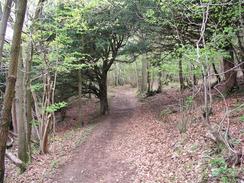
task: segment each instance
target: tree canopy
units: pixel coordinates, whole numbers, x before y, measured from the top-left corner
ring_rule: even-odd
[[[223,99],[242,87],[243,78],[238,77],[244,74],[244,27],[243,22],[244,4],[243,0],[193,0],[189,1],[183,0],[67,0],[36,0],[32,1],[22,0],[17,1],[7,0],[3,4],[1,0],[0,13],[1,22],[0,33],[0,58],[1,104],[0,139],[4,139],[0,143],[0,182],[3,182],[4,172],[4,157],[7,144],[8,131],[10,126],[19,137],[18,141],[19,147],[18,158],[23,162],[19,167],[23,172],[31,158],[32,151],[31,140],[33,136],[37,142],[40,152],[44,154],[48,152],[48,142],[49,134],[55,133],[57,112],[64,112],[71,98],[75,96],[79,104],[78,111],[82,108],[82,99],[96,97],[100,104],[100,115],[109,114],[109,100],[108,94],[109,86],[128,84],[137,88],[140,96],[149,96],[162,92],[162,87],[170,82],[178,85],[181,92],[188,88],[192,93],[192,100],[200,91],[203,104],[203,118],[209,129],[213,130],[210,117],[212,111],[213,91],[219,93]],[[6,37],[9,29],[14,32],[10,44]],[[84,126],[80,112],[77,121]],[[222,142],[228,147],[228,142]]]

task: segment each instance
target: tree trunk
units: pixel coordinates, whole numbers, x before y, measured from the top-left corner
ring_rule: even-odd
[[[147,60],[143,57],[141,61],[142,61],[142,74],[141,83],[141,87],[139,88],[141,88],[140,92],[143,93],[145,93],[147,89]]]
[[[211,85],[211,88],[214,88],[217,84],[221,82],[221,78],[218,72],[214,63],[212,63],[212,65],[214,72],[215,75],[217,80]]]
[[[242,73],[244,78],[244,56],[241,55],[241,62],[239,64],[241,64],[240,67],[242,71]],[[241,63],[242,63],[242,64]]]
[[[23,60],[21,51],[20,51],[18,67],[17,75],[16,88],[15,86],[16,98],[16,113],[18,128],[18,158],[23,162],[26,164],[28,161],[28,153],[27,136],[26,131],[27,133],[27,125],[25,119],[24,106],[25,108],[24,101],[24,85],[23,80],[24,76],[23,69]],[[25,171],[25,167],[24,166],[20,168],[21,173]]]
[[[136,86],[138,90],[139,88],[139,74],[137,68],[137,62],[136,62],[132,65],[134,65],[135,74],[136,78]]]
[[[197,86],[198,84],[198,82],[196,74],[193,74],[193,82],[194,86]]]
[[[180,89],[182,92],[185,88],[184,79],[183,75],[183,72],[182,61],[180,57],[179,62],[179,75]]]
[[[47,154],[49,149],[48,148],[48,136],[49,138],[48,134],[51,121],[51,116],[50,114],[47,118],[47,121],[45,126],[44,126],[41,142],[41,153],[43,154]]]
[[[115,63],[115,74],[114,72],[115,76],[115,86],[120,86],[121,85],[120,78],[120,71],[117,63]]]
[[[12,162],[14,162],[12,163],[21,169],[24,169],[25,167],[25,163],[24,163],[13,154],[7,150],[6,151],[6,157]]]
[[[228,93],[232,92],[233,89],[238,86],[237,81],[237,72],[233,69],[231,68],[235,67],[234,59],[233,50],[229,50],[230,56],[230,58],[224,58],[223,61],[225,76],[225,91]]]
[[[160,71],[158,71],[158,84],[157,93],[161,93],[162,91],[162,79],[161,81],[162,76],[162,72]]]
[[[17,12],[16,21],[14,25],[14,30],[11,48],[11,57],[9,65],[7,80],[5,94],[3,102],[3,107],[1,112],[0,129],[0,140],[1,138],[0,145],[0,183],[4,183],[4,177],[5,165],[4,161],[5,159],[5,155],[6,145],[9,127],[11,115],[11,110],[12,104],[14,97],[15,81],[16,83],[17,68],[20,49],[21,37],[24,19],[26,10],[27,0],[19,0],[17,3]]]
[[[217,82],[220,83],[221,81],[220,75],[219,75],[215,65],[213,62],[212,65],[214,72],[216,76]]]
[[[27,128],[27,141],[29,157],[29,161],[31,161],[31,142],[32,124],[31,125],[32,117],[32,100],[31,85],[30,76],[32,60],[33,52],[33,46],[31,42],[30,42],[26,51],[27,52],[25,60],[25,73],[24,78],[25,86],[25,94],[24,98],[25,108],[25,112]]]
[[[195,72],[194,74],[195,68],[196,67],[192,64],[190,64],[190,66],[191,74],[190,72],[191,77],[191,81],[192,79],[191,84],[193,88],[193,93],[194,91],[194,85],[195,87],[198,83],[197,82],[197,78]]]
[[[78,98],[79,96],[78,103],[78,112],[77,110],[78,114],[78,124],[81,124],[81,126],[85,126],[84,125],[82,118],[82,114],[81,112],[82,106],[82,102],[81,104],[82,100],[82,81],[81,74],[81,70],[76,71],[78,72]]]
[[[107,94],[107,72],[105,75],[104,73],[99,84],[100,94],[100,114],[103,115],[107,114],[109,111],[108,101]]]
[[[88,98],[91,99],[92,97],[92,93],[90,91],[88,94]],[[89,80],[89,86],[93,85],[92,84],[91,80],[90,82]]]
[[[107,95],[105,94],[101,96],[100,101],[100,114],[102,115],[106,115],[109,111],[108,102]]]
[[[155,70],[153,69],[150,75],[151,80],[150,78],[151,82],[151,91],[155,90],[154,89],[155,75]]]
[[[151,84],[152,74],[150,72],[150,66],[148,62],[147,63],[147,93],[150,93],[151,91],[151,87],[152,89]]]
[[[48,106],[52,105],[51,101],[52,93],[52,85],[53,85],[51,77],[47,63],[49,62],[47,57],[47,53],[44,53],[44,57],[45,63],[43,75],[43,86],[44,84],[43,96],[41,100],[42,106],[42,108],[46,109]],[[51,125],[52,113],[50,112],[44,111],[46,112],[41,112],[41,113],[42,116],[40,129],[41,139],[40,145],[41,143],[40,150],[41,148],[41,153],[45,154],[48,153],[48,142],[50,126]],[[42,109],[39,110],[42,111]]]
[[[244,78],[244,32],[243,30],[241,31],[242,30],[238,31],[237,36],[238,41],[239,51],[237,50],[235,51],[235,55],[237,59],[239,64],[241,64],[240,67],[242,71],[242,72]]]
[[[13,132],[16,134],[18,134],[18,127],[17,123],[16,110],[16,105],[14,104],[16,104],[15,100],[13,100],[12,107],[12,112],[11,110],[12,114],[12,118]]]
[[[2,64],[3,50],[4,43],[7,26],[7,23],[10,15],[11,9],[12,4],[13,0],[6,0],[3,12],[3,15],[1,20],[0,29],[0,65]]]
[[[239,26],[239,30],[237,31],[237,35],[238,45],[240,49],[239,54],[240,59],[239,59],[242,64],[241,67],[240,65],[243,75],[244,78],[244,23],[242,10],[243,10],[242,0],[239,0],[239,24],[240,22]]]

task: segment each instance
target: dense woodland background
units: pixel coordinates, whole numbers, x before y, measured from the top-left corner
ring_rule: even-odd
[[[180,111],[187,114],[194,109],[194,103],[198,101],[197,105],[201,107],[201,121],[208,132],[208,140],[226,150],[217,158],[212,156],[213,162],[208,164],[215,168],[214,175],[216,181],[229,182],[244,181],[243,174],[243,144],[243,129],[239,129],[241,138],[233,142],[229,130],[231,125],[230,118],[232,111],[242,111],[244,106],[242,98],[236,101],[235,108],[231,108],[226,101],[237,94],[243,94],[244,72],[244,4],[243,0],[133,0],[68,0],[64,1],[56,0],[2,0],[0,5],[0,93],[1,114],[0,123],[0,182],[4,181],[6,157],[17,166],[21,174],[27,169],[35,153],[45,154],[49,152],[50,138],[56,135],[56,128],[65,118],[67,110],[74,100],[77,102],[77,122],[81,127],[86,126],[82,109],[88,107],[82,102],[85,98],[89,100],[99,99],[99,109],[101,115],[109,115],[110,108],[108,92],[115,87],[129,85],[133,88],[137,88],[138,97],[142,100],[161,93],[165,90],[175,89],[180,91],[179,97],[183,98],[179,101]],[[223,115],[213,122],[211,116],[215,113],[213,106],[216,98],[222,101],[222,109]],[[163,115],[174,113],[168,109],[164,109],[159,113]],[[244,114],[239,114],[238,118],[243,127]],[[183,122],[182,133],[186,130]],[[12,146],[16,147],[16,151],[11,151]]]

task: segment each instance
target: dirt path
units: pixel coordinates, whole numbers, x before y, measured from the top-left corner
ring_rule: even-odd
[[[198,134],[205,134],[201,123],[192,123],[187,132],[183,134],[179,133],[179,124],[181,121],[181,114],[177,112],[170,115],[170,118],[163,119],[159,118],[160,112],[166,109],[178,110],[177,106],[179,93],[173,90],[146,99],[141,102],[137,102],[135,91],[129,88],[122,87],[114,91],[115,95],[112,99],[111,110],[110,115],[106,116],[82,145],[74,153],[72,160],[58,170],[55,178],[49,181],[52,183],[141,183],[186,183],[194,183],[201,182],[202,178],[202,173],[203,153],[207,145],[203,135]]]
[[[133,115],[137,105],[137,100],[135,96],[135,91],[130,89],[123,89],[116,92],[115,96],[113,96],[111,104],[111,110],[109,115],[103,119],[101,123],[97,127],[88,139],[78,148],[73,157],[71,161],[66,163],[58,172],[56,176],[52,182],[65,183],[84,183],[107,182],[105,183],[114,182],[132,182],[133,177],[135,173],[135,167],[127,161],[124,161],[124,155],[119,152],[124,145],[124,141],[130,133],[127,133],[129,129],[130,125],[130,119]]]
[[[207,165],[208,161],[207,156],[211,157],[213,144],[205,137],[207,129],[201,119],[202,113],[201,105],[195,104],[193,110],[186,113],[181,113],[179,105],[179,100],[183,94],[174,89],[165,90],[160,94],[144,99],[140,102],[137,102],[135,90],[121,86],[111,93],[116,95],[112,97],[111,110],[110,115],[101,118],[92,133],[86,138],[85,142],[77,146],[77,143],[88,128],[75,128],[71,130],[61,131],[52,144],[51,153],[48,155],[37,155],[32,165],[28,166],[28,171],[21,175],[14,174],[11,172],[16,171],[15,166],[9,173],[12,179],[9,183],[21,182],[54,183],[151,183],[190,183],[213,182],[211,177],[208,182],[207,176],[211,176],[211,169]],[[68,111],[69,119],[75,121],[76,109],[75,105]],[[223,108],[224,104],[216,104],[218,111],[216,119],[220,119]],[[235,129],[242,129],[244,124],[238,123]],[[62,166],[56,169],[54,162],[62,163]],[[93,104],[86,109],[95,109],[95,100]],[[70,120],[69,123],[64,123],[72,127]],[[185,130],[185,132],[180,133],[181,130]],[[69,134],[67,140],[65,135]],[[53,174],[55,169],[56,175]]]

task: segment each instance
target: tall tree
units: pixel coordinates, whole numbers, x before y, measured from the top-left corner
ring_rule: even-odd
[[[100,100],[100,108],[101,114],[106,114],[109,109],[107,91],[107,74],[119,54],[120,49],[123,47],[129,36],[129,32],[127,26],[129,21],[126,16],[124,9],[122,12],[120,5],[115,4],[104,1],[100,1],[104,3],[89,5],[84,7],[80,4],[76,6],[80,8],[75,9],[69,4],[61,3],[59,12],[61,12],[59,17],[60,23],[57,25],[61,25],[60,30],[61,34],[57,35],[57,38],[65,49],[63,49],[65,61],[78,65],[87,65],[82,70],[82,76],[85,81],[82,87],[84,94],[88,92],[96,95]],[[69,70],[73,69],[70,66]],[[80,18],[73,18],[78,17]]]
[[[24,88],[24,80],[23,65],[22,46],[21,49],[19,56],[19,60],[17,73],[17,77],[15,91],[15,97],[16,115],[18,126],[18,158],[23,162],[26,164],[28,161],[28,152],[27,133],[27,125],[24,111],[26,106],[24,104],[24,93],[25,95]],[[19,171],[23,172],[25,169],[25,167],[21,167],[21,170]]]
[[[7,78],[7,83],[4,97],[3,106],[1,113],[0,124],[0,140],[1,138],[0,145],[0,183],[4,183],[5,161],[4,162],[5,158],[6,145],[9,127],[11,119],[11,111],[12,103],[14,96],[14,92],[16,80],[17,72],[18,60],[20,51],[21,37],[23,25],[24,22],[27,3],[27,0],[19,0],[17,3],[17,11],[16,20],[14,24],[14,31],[12,43],[11,48],[11,57],[9,65],[8,73]]]

